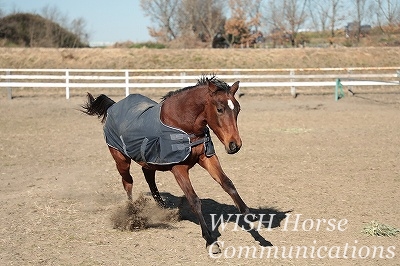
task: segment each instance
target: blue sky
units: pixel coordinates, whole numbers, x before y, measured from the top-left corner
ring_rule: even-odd
[[[103,42],[108,43],[121,42],[129,40],[135,42],[141,42],[153,40],[148,33],[147,27],[151,25],[150,19],[144,16],[144,13],[140,7],[139,0],[116,0],[112,1],[100,0],[0,0],[0,7],[6,14],[14,11],[36,13],[40,14],[43,7],[49,6],[50,8],[56,7],[58,11],[67,16],[70,21],[77,18],[83,18],[86,22],[86,30],[89,34],[89,39],[90,43],[96,43]]]

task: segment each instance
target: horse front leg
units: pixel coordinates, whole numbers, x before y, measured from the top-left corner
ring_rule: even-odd
[[[155,170],[153,170],[142,167],[142,171],[148,184],[150,190],[154,199],[160,207],[165,208],[166,208],[165,202],[164,201],[161,197],[158,190],[155,180]]]
[[[177,182],[184,193],[190,205],[192,210],[197,217],[202,231],[202,235],[206,242],[206,247],[209,247],[211,245],[212,249],[211,252],[215,254],[222,252],[216,243],[214,243],[217,239],[212,238],[211,234],[206,224],[201,208],[201,202],[199,198],[195,192],[189,178],[188,170],[189,170],[188,166],[182,165],[176,165],[170,170],[174,175]]]
[[[131,159],[117,150],[113,148],[109,147],[109,150],[116,163],[116,167],[122,178],[122,183],[128,197],[128,200],[132,200],[132,195],[133,179],[130,173],[130,169]]]
[[[240,196],[235,187],[233,183],[227,176],[224,172],[221,166],[217,154],[210,157],[203,155],[199,158],[198,164],[208,171],[215,181],[217,181],[226,192],[230,195],[239,211],[243,214],[249,214],[249,209]]]

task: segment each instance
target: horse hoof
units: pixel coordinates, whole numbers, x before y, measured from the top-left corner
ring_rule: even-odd
[[[214,243],[212,244],[207,247],[209,254],[217,254],[221,253],[221,249],[220,249],[218,244],[216,243]]]

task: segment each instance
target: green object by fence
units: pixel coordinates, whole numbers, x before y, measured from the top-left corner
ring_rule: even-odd
[[[345,95],[343,90],[343,86],[340,81],[340,79],[336,79],[335,94],[335,101],[338,101],[339,99],[344,97]]]

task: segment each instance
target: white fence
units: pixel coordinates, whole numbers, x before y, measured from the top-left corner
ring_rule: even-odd
[[[229,83],[240,80],[240,88],[266,88],[289,87],[292,95],[296,96],[296,87],[335,87],[338,78],[344,86],[392,86],[399,85],[400,67],[356,67],[354,68],[315,68],[293,69],[131,69],[121,70],[99,69],[0,69],[0,87],[7,88],[8,98],[12,99],[12,88],[65,88],[66,99],[70,99],[70,88],[125,88],[125,95],[129,95],[131,88],[179,88],[194,85],[199,77],[203,74],[215,73],[221,79]]]

